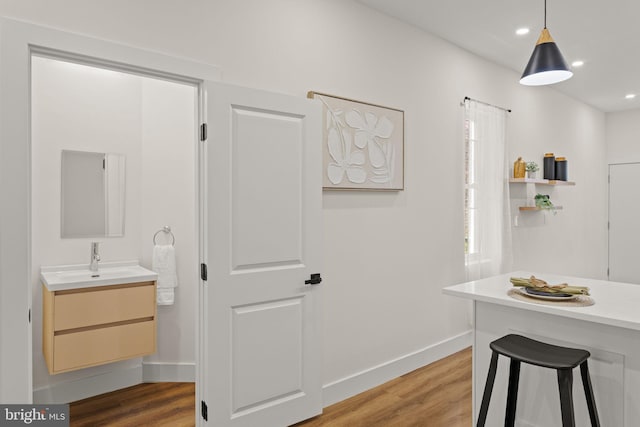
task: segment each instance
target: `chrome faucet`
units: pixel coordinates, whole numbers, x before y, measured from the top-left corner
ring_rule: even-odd
[[[99,248],[99,242],[92,242],[91,245],[91,249],[90,268],[89,266],[90,271],[98,271],[98,262],[100,261]]]

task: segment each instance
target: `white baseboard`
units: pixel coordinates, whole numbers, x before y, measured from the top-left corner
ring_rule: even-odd
[[[405,355],[328,384],[323,386],[323,406],[326,407],[370,389],[419,368],[427,365],[459,351],[472,345],[472,331],[468,331],[420,350]]]
[[[37,404],[44,404],[67,403],[76,401],[147,382],[195,382],[195,363],[179,364],[153,363],[145,363],[131,368],[118,369],[105,373],[75,380],[43,387],[33,390],[33,402]]]
[[[195,382],[195,363],[168,364],[164,363],[143,363],[142,366],[110,372],[69,382],[54,385],[34,390],[33,401],[41,404],[67,403],[147,382]],[[446,357],[472,345],[472,332],[468,331],[420,350],[381,364],[323,386],[323,406],[328,406],[363,392],[414,370]]]
[[[195,382],[196,374],[195,375],[196,368],[195,363],[177,363],[173,364],[165,363],[143,363],[142,370],[143,368],[142,375],[143,382]]]
[[[139,365],[135,367],[124,369],[120,369],[101,374],[63,383],[55,384],[34,390],[33,395],[33,402],[37,404],[46,404],[67,403],[76,401],[101,394],[121,389],[142,383],[143,373],[142,366]]]

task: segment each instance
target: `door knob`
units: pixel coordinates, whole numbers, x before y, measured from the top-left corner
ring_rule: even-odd
[[[310,279],[309,280],[305,280],[305,284],[314,285],[321,283],[322,279],[320,274],[319,273],[315,273],[310,275]]]

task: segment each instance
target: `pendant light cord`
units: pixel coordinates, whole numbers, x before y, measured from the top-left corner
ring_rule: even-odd
[[[547,2],[548,1],[544,0],[544,27],[546,30],[547,26]]]

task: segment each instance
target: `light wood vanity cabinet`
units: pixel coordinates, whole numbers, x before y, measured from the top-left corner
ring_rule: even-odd
[[[43,284],[43,351],[49,373],[54,374],[151,354],[156,351],[156,281],[52,291]]]

